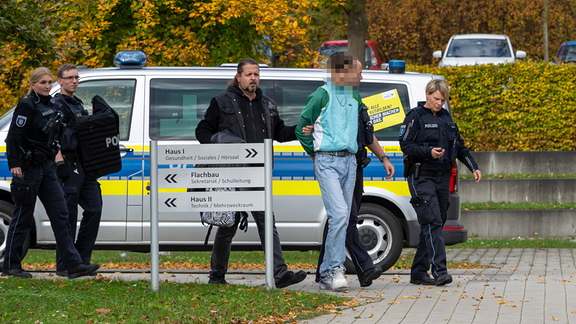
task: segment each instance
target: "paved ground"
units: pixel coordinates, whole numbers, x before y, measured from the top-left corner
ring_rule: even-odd
[[[350,291],[337,294],[361,300],[361,306],[343,310],[335,314],[326,315],[310,320],[301,321],[301,324],[350,323],[402,323],[406,324],[437,323],[505,323],[576,323],[576,288],[575,259],[576,249],[456,249],[448,251],[448,259],[459,262],[479,262],[490,267],[489,269],[467,270],[448,270],[454,277],[453,283],[443,287],[426,287],[409,284],[409,271],[390,271],[385,273],[367,289],[361,289],[355,276],[347,275],[350,284]],[[227,280],[236,284],[261,285],[265,282],[264,273],[242,273],[227,274]],[[207,273],[160,273],[160,280],[194,281],[207,282],[208,278]],[[312,272],[305,281],[287,289],[303,291],[319,291]],[[150,279],[150,273],[125,273],[103,272],[103,276],[130,279]],[[53,275],[43,273],[36,276]]]

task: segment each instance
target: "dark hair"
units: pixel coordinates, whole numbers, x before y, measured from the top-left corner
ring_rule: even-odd
[[[63,73],[70,70],[77,69],[76,65],[70,63],[66,63],[64,64],[58,68],[57,73],[57,78],[61,78],[63,77]]]
[[[329,68],[329,69],[334,70],[338,73],[343,72],[346,70],[354,67],[354,62],[356,59],[355,57],[347,55],[346,56],[344,52],[336,52],[331,55],[328,60],[327,64]]]
[[[240,75],[243,73],[244,67],[246,64],[255,65],[259,66],[258,62],[251,58],[244,58],[238,63],[237,68],[237,74]],[[234,80],[232,80],[228,82],[228,86],[232,85],[236,85],[239,83],[235,75],[233,79]]]

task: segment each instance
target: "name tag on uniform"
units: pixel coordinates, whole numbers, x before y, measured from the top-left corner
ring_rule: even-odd
[[[425,128],[439,128],[439,125],[437,124],[425,124]]]
[[[46,115],[54,113],[54,110],[50,109],[49,110],[42,112],[42,116],[46,116]]]

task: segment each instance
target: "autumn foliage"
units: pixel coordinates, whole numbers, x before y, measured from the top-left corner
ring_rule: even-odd
[[[367,38],[377,41],[386,53],[389,59],[400,59],[419,64],[438,64],[438,60],[431,57],[434,50],[444,50],[450,37],[455,34],[486,33],[508,35],[515,50],[525,50],[528,58],[544,59],[543,40],[543,0],[367,0],[367,13],[370,23]],[[576,40],[576,2],[568,0],[549,0],[548,27],[550,58],[554,56],[561,43],[565,41]]]
[[[528,60],[524,62],[510,64],[451,67],[409,66],[407,70],[444,75],[451,88],[450,104],[459,129],[469,148],[474,151],[529,151],[576,150],[576,107],[576,65],[559,65]]]
[[[280,59],[286,66],[301,67],[310,66],[316,57],[316,50],[308,45],[307,26],[319,1],[305,0],[272,1],[262,0],[251,1],[227,0],[196,1],[176,0],[103,0],[95,1],[71,0],[66,2],[54,1],[38,1],[36,5],[41,7],[45,14],[39,21],[55,35],[53,51],[41,56],[35,55],[31,61],[31,49],[14,42],[0,43],[0,65],[2,69],[0,77],[0,112],[13,107],[17,99],[24,95],[28,76],[33,67],[46,66],[55,71],[64,61],[93,68],[113,66],[113,57],[120,50],[143,50],[148,56],[148,65],[169,66],[214,66],[221,63],[236,62],[245,57],[252,57],[262,62],[269,60],[261,51],[267,45],[273,53],[283,53]]]

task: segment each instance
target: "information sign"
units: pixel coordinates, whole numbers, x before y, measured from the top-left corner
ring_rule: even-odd
[[[257,187],[264,188],[264,171],[263,167],[254,167],[226,168],[222,168],[216,168],[166,169],[158,169],[159,182],[159,188],[167,188],[171,189],[182,188],[221,188],[232,187],[236,188]]]

